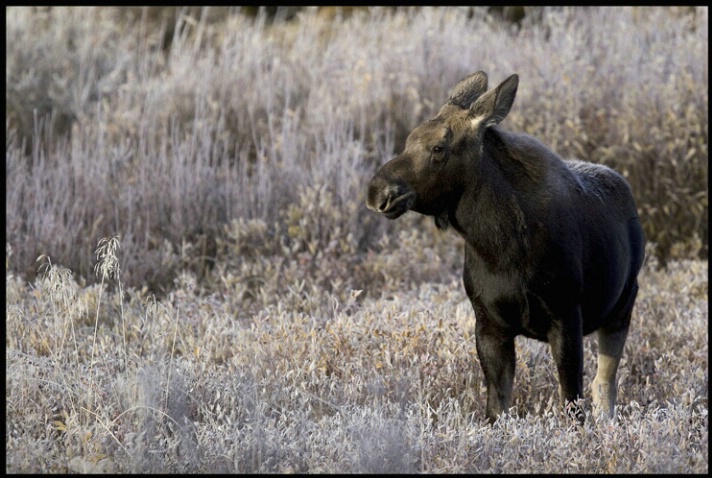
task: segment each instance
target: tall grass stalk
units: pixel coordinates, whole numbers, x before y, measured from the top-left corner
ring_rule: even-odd
[[[126,330],[123,306],[123,287],[121,281],[119,260],[116,252],[120,247],[120,236],[115,236],[110,238],[103,238],[97,243],[96,256],[95,272],[101,279],[99,293],[99,297],[97,302],[94,326],[94,336],[92,346],[92,352],[90,366],[90,376],[92,376],[96,346],[96,341],[99,319],[99,314],[101,306],[101,300],[103,293],[106,279],[115,279],[118,285],[119,291],[119,302],[121,310],[121,316],[124,360],[124,364],[128,363],[128,346],[126,336]]]

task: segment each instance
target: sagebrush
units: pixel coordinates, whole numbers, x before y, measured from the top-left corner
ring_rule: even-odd
[[[482,8],[350,9],[350,15],[320,15],[318,9],[299,10],[290,21],[269,21],[265,15],[244,16],[239,9],[139,9],[50,7],[7,9],[6,131],[7,239],[15,251],[14,269],[27,277],[35,276],[34,259],[45,252],[87,280],[95,280],[91,274],[93,245],[102,237],[122,234],[127,284],[166,292],[182,269],[201,274],[215,263],[216,238],[224,238],[224,226],[233,220],[263,220],[271,230],[284,218],[284,210],[297,201],[300,188],[329,188],[334,208],[315,208],[335,240],[350,234],[362,253],[375,246],[384,232],[394,230],[364,210],[365,184],[376,167],[402,148],[405,135],[442,103],[450,85],[475,70],[489,71],[494,82],[515,71],[524,79],[507,128],[535,135],[560,155],[611,165],[631,182],[648,240],[657,243],[659,259],[707,256],[708,8],[545,8],[516,26],[496,21]]]

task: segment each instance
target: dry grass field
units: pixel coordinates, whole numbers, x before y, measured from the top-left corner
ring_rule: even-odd
[[[230,10],[78,8],[7,8],[6,218],[6,473],[251,473],[708,473],[708,260],[707,180],[708,162],[708,8],[543,9],[529,13],[518,26],[500,21],[481,9],[368,9],[327,13],[306,9],[282,19]],[[562,155],[605,163],[621,171],[631,183],[649,242],[629,337],[620,367],[617,418],[612,421],[590,415],[582,427],[571,423],[558,404],[556,375],[547,344],[518,337],[513,409],[493,426],[485,424],[483,376],[475,353],[474,316],[460,281],[463,247],[460,239],[411,212],[395,222],[385,221],[364,208],[365,185],[376,167],[399,151],[409,130],[437,110],[452,83],[475,70],[486,70],[494,84],[515,71],[521,76],[517,101],[503,127],[535,135]],[[595,373],[596,339],[585,339],[585,394]]]
[[[403,248],[365,257],[360,267],[376,267],[387,278],[363,290],[341,288],[328,293],[316,277],[321,267],[340,268],[340,263],[316,260],[315,276],[303,271],[314,266],[307,255],[248,260],[245,268],[264,268],[264,287],[247,290],[246,281],[226,275],[224,291],[199,295],[195,277],[186,273],[163,302],[134,289],[123,290],[112,254],[103,258],[99,273],[115,286],[112,292],[104,285],[80,287],[61,266],[44,267],[45,275],[31,287],[12,275],[7,277],[7,426],[6,431],[7,472],[364,472],[707,473],[708,462],[708,266],[703,260],[674,261],[663,270],[650,260],[641,275],[641,291],[621,367],[618,417],[616,421],[589,419],[582,428],[570,423],[558,405],[554,367],[546,344],[519,338],[513,414],[491,427],[485,424],[483,377],[474,351],[474,318],[458,277],[447,260],[459,252],[455,241],[448,241],[451,254],[438,255],[429,245],[428,236],[403,229],[398,238]],[[595,371],[595,339],[586,338],[585,381],[590,382]],[[429,281],[408,268],[428,259]]]

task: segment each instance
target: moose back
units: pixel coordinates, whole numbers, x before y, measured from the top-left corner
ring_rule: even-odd
[[[489,91],[487,75],[479,71],[456,83],[437,115],[411,131],[402,153],[382,166],[368,184],[367,206],[393,220],[410,210],[433,217],[439,230],[450,226],[465,239],[464,286],[476,314],[476,348],[487,386],[486,417],[492,422],[510,407],[515,367],[515,336],[522,335],[549,343],[558,374],[560,398],[581,422],[586,418],[579,399],[583,398],[583,336],[596,331],[598,340],[598,369],[591,386],[594,408],[614,416],[617,390],[617,371],[626,340],[638,287],[637,276],[644,258],[644,236],[630,187],[622,176],[606,166],[574,160],[564,160],[531,136],[508,132],[497,126],[509,113],[517,92],[518,76],[514,74]]]

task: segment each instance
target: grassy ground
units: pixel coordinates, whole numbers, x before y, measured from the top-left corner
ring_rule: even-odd
[[[427,235],[401,230],[402,249],[364,257],[362,267],[394,260],[406,267],[388,269],[388,279],[362,290],[326,291],[315,278],[294,272],[305,268],[303,256],[275,257],[266,265],[291,283],[278,293],[271,292],[269,283],[237,298],[235,290],[203,294],[192,275],[184,275],[164,302],[131,288],[123,290],[109,250],[98,271],[114,286],[79,287],[63,267],[45,265],[43,278],[31,287],[10,274],[7,279],[6,397],[7,401],[6,451],[8,472],[472,472],[707,473],[708,465],[708,263],[694,260],[673,262],[663,271],[650,259],[640,277],[641,290],[621,367],[618,417],[615,423],[590,418],[582,428],[573,427],[558,406],[554,368],[547,345],[518,337],[513,415],[491,427],[484,422],[484,390],[474,342],[474,318],[457,274],[446,260],[461,251],[454,236],[443,237],[441,247],[451,253],[431,257],[430,280],[413,277],[407,267],[428,253]],[[587,386],[595,373],[595,339],[585,339],[585,379]]]
[[[483,9],[357,9],[344,16],[303,10],[287,22],[247,17],[233,10],[7,8],[6,167],[6,472],[653,472],[708,473],[707,8],[544,9],[515,26],[491,19]],[[492,426],[485,425],[483,376],[475,354],[474,316],[461,284],[462,242],[412,212],[392,223],[364,209],[365,185],[378,164],[397,153],[410,129],[435,112],[456,80],[481,68],[494,83],[517,71],[521,77],[518,97],[504,127],[535,135],[562,155],[613,165],[631,181],[649,242],[639,297],[621,367],[617,421],[589,419],[583,427],[572,427],[558,406],[556,377],[547,344],[518,338],[513,414]],[[585,340],[585,385],[595,376],[595,338]]]

